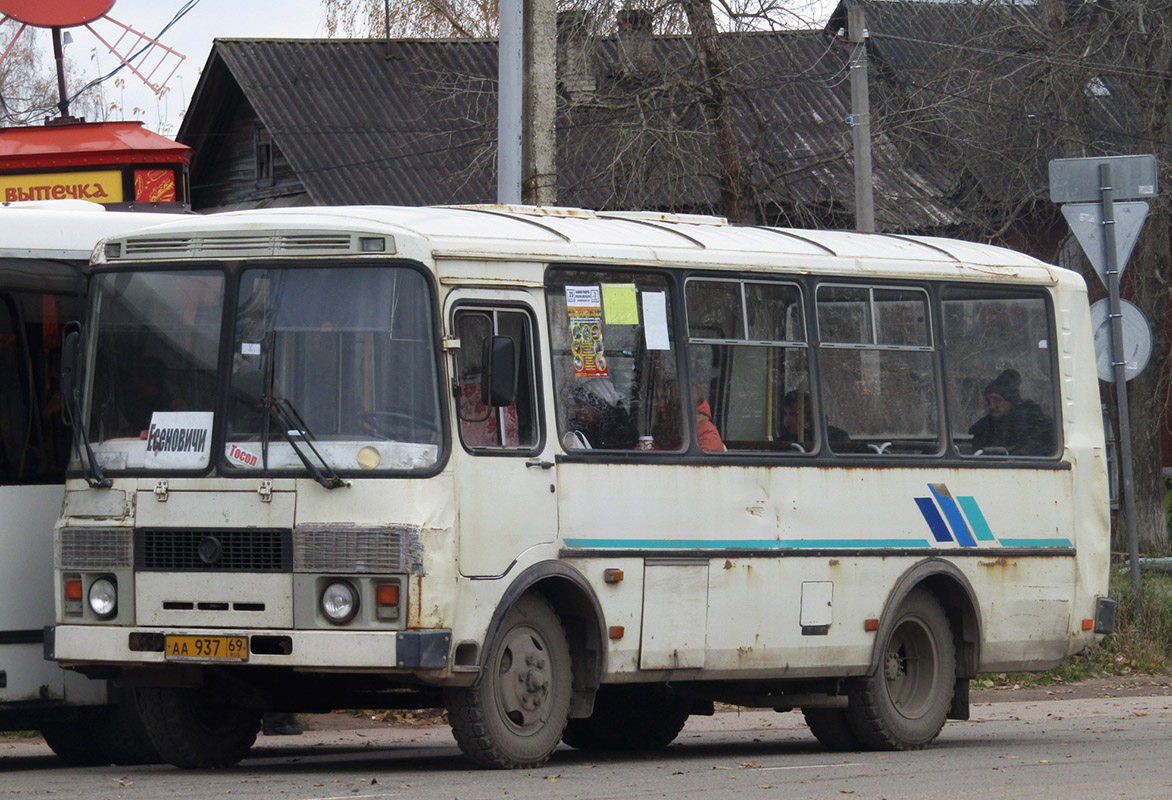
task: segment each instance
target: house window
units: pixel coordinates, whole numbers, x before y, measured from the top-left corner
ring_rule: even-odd
[[[255,148],[255,159],[256,181],[258,186],[270,186],[275,183],[274,170],[275,146],[272,141],[270,133],[265,129],[258,127],[255,132],[254,140]]]

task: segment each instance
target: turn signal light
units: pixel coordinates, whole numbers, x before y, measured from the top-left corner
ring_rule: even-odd
[[[604,570],[604,582],[611,584],[620,582],[624,580],[624,572],[620,569],[612,569],[614,568]]]
[[[611,626],[609,629],[609,638],[613,640],[621,639],[625,634],[625,626]]]
[[[81,600],[83,596],[82,584],[81,580],[69,580],[65,582],[65,598],[71,600]]]
[[[1093,630],[1094,626],[1094,619],[1084,619],[1082,622],[1082,630],[1087,631]]]
[[[399,586],[395,584],[379,585],[376,590],[376,600],[378,605],[383,606],[393,605],[397,606],[399,602]]]
[[[375,585],[375,595],[376,605],[375,612],[377,620],[390,621],[398,620],[400,616],[400,586],[397,582]]]
[[[865,630],[869,632],[873,632],[878,630],[879,626],[879,619],[866,619],[865,622]]]

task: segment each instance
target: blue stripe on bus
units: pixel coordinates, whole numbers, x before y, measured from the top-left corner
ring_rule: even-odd
[[[929,484],[929,489],[939,504],[956,538],[957,543],[962,547],[975,547],[976,543],[968,527],[966,520],[945,486],[941,484]]]
[[[893,548],[923,548],[931,546],[925,539],[860,539],[776,540],[703,540],[681,539],[618,539],[570,538],[564,540],[565,546],[575,548],[679,549],[758,549],[765,550],[791,548],[812,549],[839,548],[866,549]]]
[[[989,527],[975,498],[971,496],[961,496],[957,499],[978,541],[996,541],[995,537]]]
[[[1073,548],[1073,543],[1067,539],[1009,539],[1003,538],[999,540],[1003,547],[1040,548]]]
[[[952,537],[932,498],[918,497],[914,499],[933,534],[936,542],[952,542]]]

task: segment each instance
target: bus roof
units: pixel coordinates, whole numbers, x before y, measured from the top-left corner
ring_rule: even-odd
[[[1007,248],[936,237],[730,225],[723,218],[650,212],[596,212],[582,209],[492,205],[433,207],[358,206],[263,209],[184,218],[163,228],[123,237],[118,262],[132,258],[151,260],[349,255],[364,254],[359,239],[371,236],[393,237],[386,253],[397,252],[407,257],[472,258],[505,261],[555,261],[670,265],[741,269],[752,266],[818,272],[823,263],[828,270],[841,271],[844,260],[879,274],[950,275],[974,272],[986,278],[1013,277],[1049,284],[1064,279],[1058,274],[1077,275]]]
[[[88,261],[96,244],[105,237],[124,234],[177,219],[177,214],[119,211],[107,211],[102,205],[82,200],[61,200],[0,205],[0,258],[14,259],[64,259]]]

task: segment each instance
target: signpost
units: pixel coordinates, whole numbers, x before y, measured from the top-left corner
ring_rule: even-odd
[[[1143,368],[1133,352],[1130,371],[1126,352],[1128,341],[1125,337],[1123,302],[1120,296],[1120,278],[1147,212],[1147,203],[1127,203],[1116,205],[1116,200],[1136,200],[1157,195],[1157,161],[1152,154],[1051,160],[1049,167],[1051,200],[1064,205],[1063,212],[1076,236],[1108,289],[1108,313],[1110,336],[1109,364],[1114,377],[1119,428],[1122,491],[1127,530],[1131,576],[1137,604],[1137,618],[1142,618],[1142,588],[1139,564],[1138,539],[1127,386],[1127,381]],[[1146,321],[1142,326],[1150,354],[1151,338]],[[1116,209],[1127,222],[1117,228]],[[1132,340],[1141,334],[1131,333]],[[1129,328],[1135,328],[1134,318]]]

